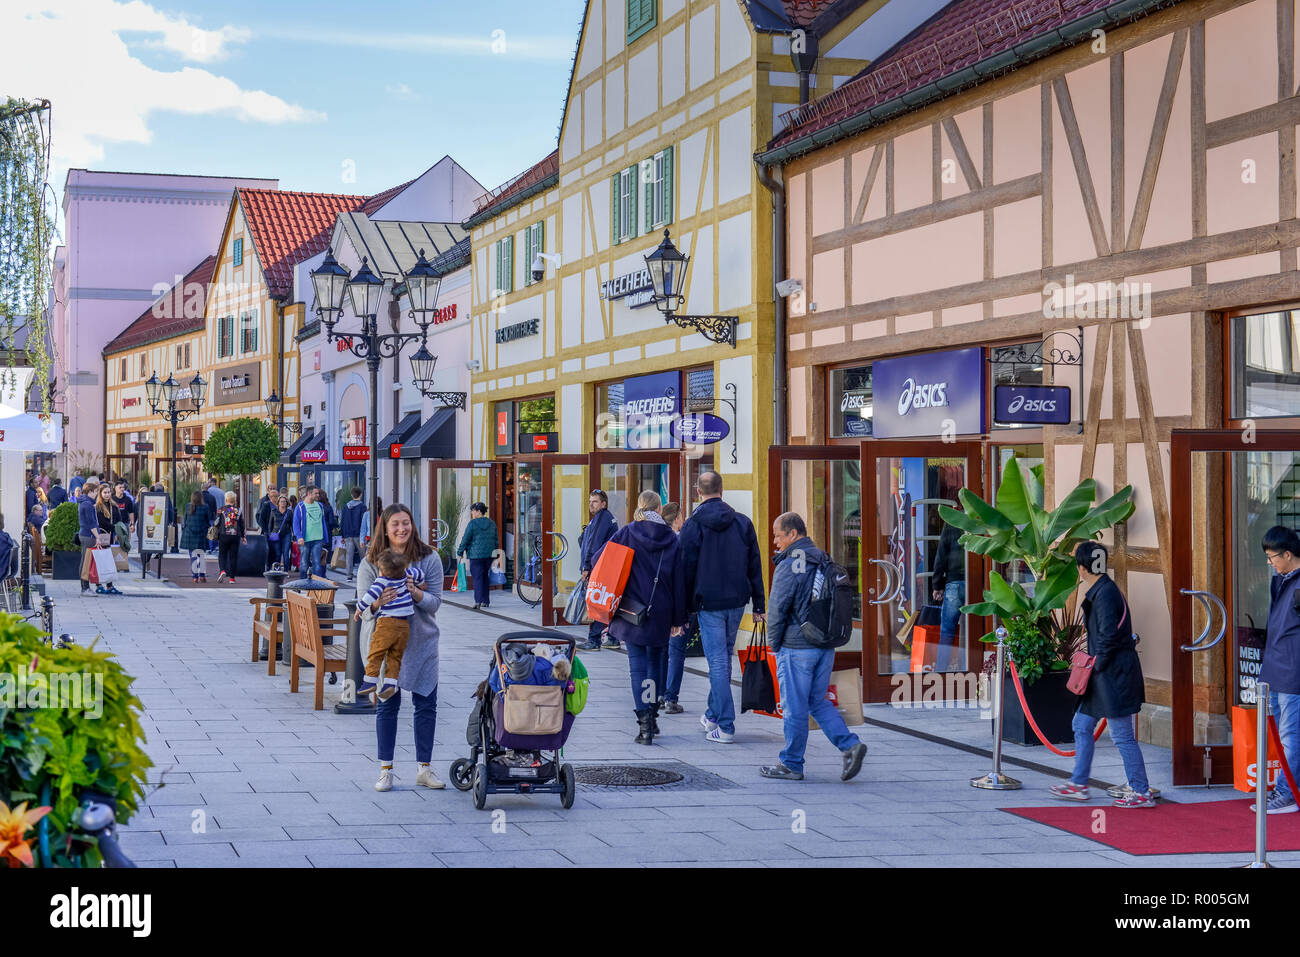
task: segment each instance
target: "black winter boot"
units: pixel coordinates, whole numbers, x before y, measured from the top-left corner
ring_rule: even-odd
[[[654,733],[652,722],[652,713],[649,708],[635,711],[638,720],[639,732],[635,740],[637,744],[649,745],[653,743]]]
[[[661,733],[657,720],[662,703],[657,702],[649,706],[650,716],[650,727],[653,734],[660,735]]]

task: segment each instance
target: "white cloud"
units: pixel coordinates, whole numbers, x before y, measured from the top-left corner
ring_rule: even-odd
[[[385,85],[385,92],[396,99],[403,100],[410,100],[415,99],[415,95],[412,89],[406,83],[397,83]]]
[[[340,30],[325,30],[295,25],[292,31],[274,27],[259,30],[257,35],[301,42],[416,53],[510,57],[518,59],[569,63],[573,58],[575,37],[519,36],[501,29],[482,36],[433,33],[359,33]]]
[[[0,89],[12,96],[50,99],[53,105],[55,170],[92,164],[103,159],[105,143],[152,143],[149,119],[153,113],[224,114],[245,121],[276,125],[324,120],[324,114],[286,101],[266,91],[244,89],[229,78],[192,65],[173,71],[151,68],[131,53],[130,45],[144,44],[192,62],[210,63],[228,54],[230,46],[248,39],[248,33],[231,27],[208,31],[162,13],[137,0],[121,4],[112,0],[60,0],[56,9],[41,6],[43,0],[18,0],[18,9],[6,11],[6,46],[0,61]]]

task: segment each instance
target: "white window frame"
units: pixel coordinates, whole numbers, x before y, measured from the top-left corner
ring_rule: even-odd
[[[639,164],[622,170],[616,173],[618,188],[616,193],[611,198],[611,202],[619,205],[619,235],[612,238],[615,244],[626,242],[638,236],[638,216],[639,210],[638,195],[640,191],[638,179]]]

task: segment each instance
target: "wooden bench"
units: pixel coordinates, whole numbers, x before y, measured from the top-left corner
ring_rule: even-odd
[[[252,662],[258,662],[260,653],[260,639],[265,638],[268,644],[268,675],[275,675],[276,661],[279,655],[279,643],[283,636],[284,599],[270,599],[263,596],[248,599],[253,607],[252,638]]]
[[[53,571],[52,553],[45,551],[40,531],[35,528],[32,524],[28,522],[27,529],[32,536],[33,543],[32,550],[32,563],[31,572],[52,577]]]
[[[316,609],[318,603],[310,595],[289,591],[286,596],[292,647],[292,659],[290,679],[290,692],[297,693],[299,682],[300,660],[310,662],[314,668],[314,710],[322,710],[325,672],[342,672],[346,670],[346,643],[324,644],[322,640],[324,635],[338,636],[347,634],[346,626],[323,628]],[[331,625],[340,621],[334,618]]]

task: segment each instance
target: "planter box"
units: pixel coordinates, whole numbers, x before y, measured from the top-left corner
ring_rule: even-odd
[[[73,551],[55,550],[51,552],[52,558],[52,577],[56,580],[79,580],[80,570],[82,559],[81,551]]]
[[[1045,672],[1038,681],[1024,689],[1026,701],[1040,730],[1052,744],[1073,743],[1071,723],[1079,698],[1066,688],[1069,670]],[[1040,742],[1024,716],[1009,670],[1004,677],[1003,690],[1003,740],[1023,745],[1038,746]]]

